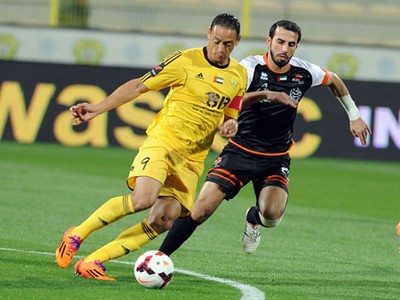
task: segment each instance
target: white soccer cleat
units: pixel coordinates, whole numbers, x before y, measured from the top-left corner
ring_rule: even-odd
[[[243,247],[243,251],[248,254],[254,253],[257,249],[260,243],[261,239],[260,229],[261,225],[254,225],[246,221],[246,225],[244,234],[242,240]],[[248,215],[247,214],[250,209],[248,209],[246,213],[246,217]]]

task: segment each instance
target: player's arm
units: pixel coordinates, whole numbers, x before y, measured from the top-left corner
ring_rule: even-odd
[[[371,134],[371,130],[364,120],[361,117],[358,109],[347,88],[343,81],[342,81],[338,75],[332,72],[329,72],[329,76],[327,86],[336,97],[339,101],[345,110],[348,115],[350,122],[350,130],[354,137],[358,137],[360,140],[362,145],[366,145],[367,134]]]
[[[295,100],[290,97],[290,96],[283,92],[279,92],[264,90],[260,91],[248,92],[246,92],[243,98],[242,104],[242,108],[266,99],[269,100],[273,102],[278,102],[289,106],[293,108],[296,108],[299,102]]]
[[[229,106],[224,109],[224,118],[222,124],[219,125],[217,129],[219,133],[222,137],[229,138],[234,136],[237,132],[238,128],[238,124],[237,120],[239,115],[239,113],[242,107],[243,96],[244,92],[244,87],[233,99],[229,105]]]
[[[107,97],[101,101],[95,104],[86,103],[82,103],[69,107],[72,114],[73,121],[72,122],[73,125],[78,125],[83,122],[88,121],[103,113],[113,109],[135,99],[140,95],[150,90],[145,86],[140,78],[136,78],[129,81],[119,87],[111,94]]]

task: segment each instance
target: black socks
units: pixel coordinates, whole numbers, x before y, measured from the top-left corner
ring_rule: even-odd
[[[179,248],[193,233],[200,224],[192,219],[191,216],[182,218],[178,218],[174,223],[163,242],[159,249],[161,251],[169,256]]]

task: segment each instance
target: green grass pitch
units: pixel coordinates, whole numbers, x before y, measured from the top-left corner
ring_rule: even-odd
[[[251,186],[244,188],[234,200],[224,202],[217,211],[172,257],[177,270],[171,283],[165,290],[145,290],[134,280],[132,264],[138,256],[137,252],[106,264],[108,275],[118,278],[116,283],[82,279],[74,275],[73,268],[59,269],[55,263],[53,254],[64,232],[68,227],[79,223],[108,198],[129,193],[124,182],[135,152],[120,148],[97,149],[93,148],[70,148],[49,144],[25,145],[2,141],[0,145],[0,211],[1,221],[0,250],[0,293],[2,299],[217,299],[343,299],[400,299],[400,239],[396,234],[395,226],[400,220],[400,163],[356,161],[312,158],[292,161],[290,195],[286,216],[278,228],[262,230],[262,242],[257,252],[251,255],[243,254],[241,246],[245,209],[255,202]],[[122,230],[142,220],[146,214],[140,213],[125,218],[93,234],[82,246],[79,255],[86,255],[111,240]],[[157,249],[165,235],[163,235],[138,251]],[[211,153],[206,164],[206,171],[216,156]]]

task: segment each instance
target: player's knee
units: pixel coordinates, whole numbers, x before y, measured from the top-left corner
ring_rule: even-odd
[[[170,229],[172,226],[175,219],[167,216],[154,216],[150,215],[147,217],[147,221],[152,228],[159,234],[160,234]]]
[[[200,224],[204,222],[212,215],[213,211],[214,210],[207,210],[206,208],[202,207],[203,208],[195,209],[193,210],[191,216],[193,220]]]
[[[192,211],[191,216],[193,220],[200,224],[206,221],[214,212],[223,198],[221,199],[217,198],[213,198],[211,201],[210,198],[198,198],[195,203]]]
[[[278,226],[281,222],[283,218],[283,214],[281,217],[273,219],[269,218],[265,218],[261,213],[259,214],[260,218],[262,224],[261,225],[268,228],[272,228]]]
[[[265,227],[275,227],[279,225],[284,215],[285,211],[285,206],[270,206],[259,210],[259,216],[262,223]]]
[[[139,194],[132,193],[131,195],[131,199],[135,212],[139,212],[147,209],[153,206],[156,201],[157,197],[149,193]]]

